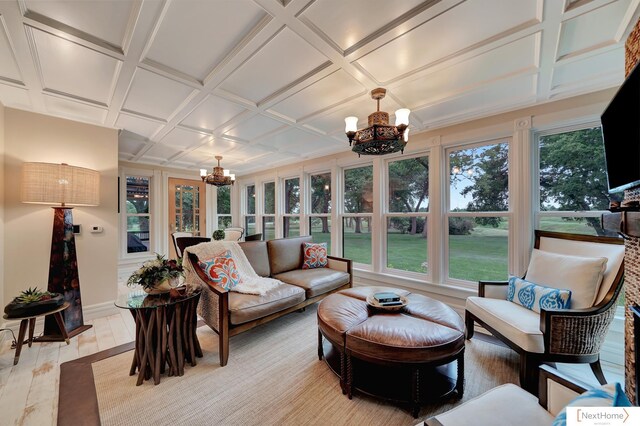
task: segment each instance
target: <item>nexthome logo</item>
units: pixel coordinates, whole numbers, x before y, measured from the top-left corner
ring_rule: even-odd
[[[639,407],[567,407],[567,426],[595,426],[636,425],[640,424],[640,412]]]

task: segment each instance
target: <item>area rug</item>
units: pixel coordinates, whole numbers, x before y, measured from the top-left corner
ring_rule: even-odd
[[[192,425],[328,425],[413,425],[430,416],[447,410],[460,403],[458,399],[452,398],[422,407],[418,421],[411,416],[409,407],[369,397],[356,392],[351,400],[342,394],[337,376],[317,356],[316,308],[312,306],[302,313],[294,313],[234,337],[230,340],[230,355],[228,365],[224,367],[219,366],[216,334],[206,326],[198,328],[198,335],[204,354],[195,367],[186,367],[184,377],[162,377],[160,385],[154,386],[151,380],[140,386],[135,386],[136,377],[128,375],[133,353],[128,351],[91,363],[100,421],[103,425]],[[514,352],[506,348],[474,338],[467,342],[465,361],[466,381],[463,401],[470,399],[493,387],[508,382],[517,383],[518,359]]]

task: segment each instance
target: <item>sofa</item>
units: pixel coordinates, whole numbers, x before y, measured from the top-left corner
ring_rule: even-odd
[[[518,425],[552,425],[555,417],[564,407],[576,397],[590,388],[586,385],[557,371],[549,366],[542,365],[539,373],[540,385],[540,393],[538,398],[519,387],[511,383],[499,386],[444,413],[431,417],[424,422],[424,426],[459,426],[468,424],[497,426]]]
[[[219,335],[219,347],[220,365],[224,367],[228,363],[230,337],[295,311],[302,310],[307,306],[317,302],[329,294],[352,287],[353,277],[351,260],[329,256],[327,268],[302,269],[303,259],[303,242],[312,242],[312,236],[304,236],[266,241],[252,241],[238,243],[255,272],[262,277],[268,277],[281,281],[276,287],[261,295],[239,293],[235,291],[228,291],[213,282],[198,265],[199,257],[206,256],[212,248],[205,243],[190,247],[184,250],[189,263],[185,265],[187,286],[200,286],[203,290],[198,308],[198,313],[209,327]]]

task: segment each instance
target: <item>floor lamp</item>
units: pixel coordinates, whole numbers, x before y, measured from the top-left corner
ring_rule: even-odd
[[[54,204],[54,216],[48,284],[48,291],[62,294],[70,306],[62,312],[68,337],[72,337],[90,328],[92,325],[84,325],[83,320],[75,241],[73,230],[72,206],[97,206],[99,202],[99,172],[66,164],[34,163],[23,163],[21,195],[22,202],[37,204]],[[54,317],[46,316],[45,321],[44,334],[36,340],[43,341],[64,341]]]

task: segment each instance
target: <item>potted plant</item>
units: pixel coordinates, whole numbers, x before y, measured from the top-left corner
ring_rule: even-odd
[[[180,277],[184,276],[184,271],[181,260],[168,260],[162,255],[156,253],[156,259],[150,260],[146,262],[136,271],[130,276],[127,282],[127,286],[141,285],[146,293],[153,294],[157,294],[169,292],[173,288],[178,286],[178,281]]]
[[[39,291],[37,287],[32,288],[30,286],[27,290],[23,291],[16,297],[9,304],[5,306],[4,311],[8,317],[22,317],[32,315],[37,315],[51,310],[63,304],[64,300],[62,295],[57,293],[51,293],[47,291]]]
[[[218,241],[220,240],[224,240],[225,236],[225,231],[221,229],[217,229],[219,230],[215,230],[212,235],[213,239]]]

